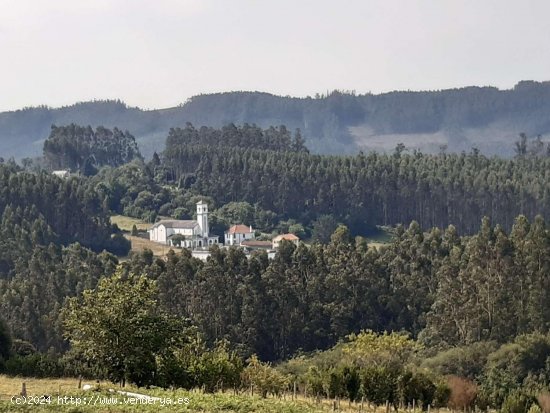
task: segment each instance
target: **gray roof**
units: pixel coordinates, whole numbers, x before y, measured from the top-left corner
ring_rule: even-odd
[[[162,220],[154,224],[152,228],[156,228],[162,224],[163,225],[167,228],[176,228],[189,229],[193,229],[194,227],[199,225],[197,221],[193,220]]]

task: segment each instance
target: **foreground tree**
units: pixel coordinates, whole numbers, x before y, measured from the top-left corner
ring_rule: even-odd
[[[109,379],[124,385],[127,380],[140,386],[152,384],[157,370],[157,363],[170,352],[171,348],[180,346],[185,342],[187,329],[184,320],[170,317],[161,311],[157,298],[158,294],[156,282],[142,275],[127,274],[118,271],[111,277],[102,279],[95,290],[86,290],[81,298],[70,298],[63,311],[65,335],[70,341],[73,349],[82,354],[85,360],[104,371]]]

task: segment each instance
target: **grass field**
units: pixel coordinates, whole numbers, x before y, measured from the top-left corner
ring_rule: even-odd
[[[111,218],[111,223],[116,225],[123,231],[127,233],[123,235],[131,242],[131,250],[139,252],[148,249],[152,250],[155,256],[165,256],[171,248],[176,252],[182,250],[179,248],[171,247],[150,241],[147,239],[130,235],[133,225],[135,225],[139,231],[145,231],[152,225],[139,219],[121,215],[113,215]]]
[[[156,400],[140,401],[131,396],[115,393],[121,388],[107,383],[100,383],[100,390],[86,391],[78,390],[78,379],[48,379],[14,378],[0,375],[0,412],[96,412],[100,413],[113,412],[156,412],[160,411],[175,412],[198,412],[209,413],[217,412],[262,413],[322,413],[332,411],[332,402],[327,401],[317,404],[313,400],[300,398],[293,402],[290,395],[286,395],[284,399],[270,397],[264,400],[258,396],[228,393],[205,394],[199,391],[148,389],[127,388],[123,390],[160,398]],[[23,398],[11,399],[20,394],[22,382],[26,382],[27,400],[35,403],[23,403]],[[341,403],[341,412],[359,412],[359,405],[353,405],[350,410],[348,403]],[[82,383],[95,385],[94,381],[88,382],[84,379]],[[50,399],[39,399],[47,394]],[[365,406],[364,413],[368,411]],[[73,397],[72,403],[69,398]]]
[[[131,251],[142,251],[146,248],[152,250],[155,256],[163,256],[167,254],[170,249],[172,249],[176,252],[181,251],[181,248],[171,247],[158,243],[139,237],[128,235],[124,236],[131,241]]]
[[[116,225],[123,231],[131,232],[133,225],[135,224],[138,230],[142,230],[145,231],[152,225],[139,219],[121,215],[112,215],[111,218],[111,223]]]

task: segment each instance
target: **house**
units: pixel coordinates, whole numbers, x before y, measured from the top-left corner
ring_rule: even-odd
[[[296,235],[289,233],[285,234],[282,234],[275,237],[272,241],[272,245],[273,249],[277,249],[283,240],[288,241],[293,243],[297,246],[299,242],[299,238]]]
[[[174,246],[180,246],[193,249],[200,248],[205,248],[218,243],[218,237],[209,235],[208,212],[208,205],[201,200],[196,204],[197,210],[197,220],[162,220],[154,224],[148,231],[150,240],[156,242]]]
[[[254,232],[251,226],[246,226],[241,224],[239,225],[234,225],[229,228],[225,233],[225,240],[224,244],[227,246],[240,245],[242,241],[251,240],[255,238]]]
[[[70,171],[68,170],[55,170],[51,172],[53,173],[52,174],[60,178],[64,179],[69,178],[70,174]]]

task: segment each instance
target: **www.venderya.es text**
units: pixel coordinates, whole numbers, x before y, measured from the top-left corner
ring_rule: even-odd
[[[165,406],[172,405],[189,405],[190,399],[186,397],[177,398],[165,397],[143,397],[143,398],[124,396],[115,396],[93,395],[84,397],[76,396],[59,396],[55,397],[49,396],[15,396],[11,398],[11,403],[18,405],[70,405],[74,406],[95,405],[99,406],[104,405],[161,405]]]

